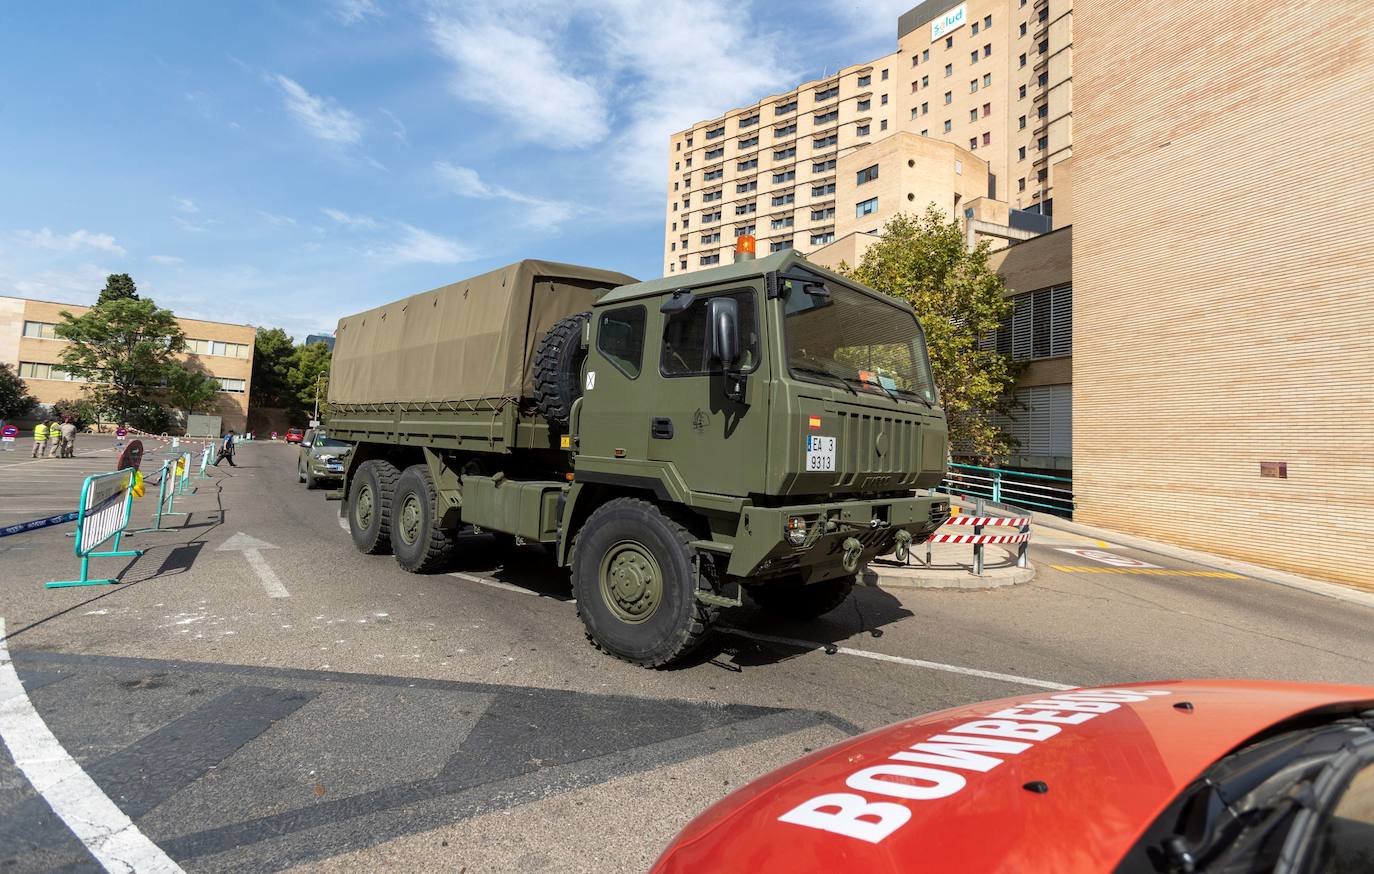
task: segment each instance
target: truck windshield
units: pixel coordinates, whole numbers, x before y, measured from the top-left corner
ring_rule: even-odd
[[[786,339],[789,369],[796,378],[843,383],[852,389],[923,401],[929,404],[938,403],[921,330],[912,313],[858,291],[817,279],[813,283],[789,278],[784,308]]]

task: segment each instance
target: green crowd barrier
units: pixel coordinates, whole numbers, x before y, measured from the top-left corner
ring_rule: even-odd
[[[120,550],[120,540],[128,525],[132,503],[132,485],[135,472],[132,467],[115,472],[88,476],[84,481],[77,513],[74,552],[81,561],[80,579],[44,583],[46,588],[100,585],[118,583],[116,579],[90,579],[89,574],[90,559],[97,557],[130,557],[143,555],[143,550]],[[113,538],[113,548],[106,551],[96,551]]]

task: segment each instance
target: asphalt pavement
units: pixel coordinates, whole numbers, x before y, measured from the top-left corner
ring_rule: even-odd
[[[903,718],[958,704],[1041,689],[1184,677],[1249,677],[1374,683],[1368,636],[1374,609],[1064,532],[1045,532],[1030,550],[1039,575],[1030,583],[987,590],[862,588],[842,607],[817,621],[788,623],[748,607],[725,611],[720,633],[687,666],[651,672],[608,659],[586,643],[564,575],[538,547],[502,553],[488,536],[468,537],[450,573],[406,575],[388,558],[357,554],[332,502],[296,482],[296,447],[262,442],[241,445],[236,468],[212,469],[175,508],[190,514],[125,540],[143,556],[93,560],[92,574],[122,579],[114,586],[45,590],[42,582],[76,576],[69,524],[0,539],[0,617],[23,694],[6,699],[0,724],[0,863],[7,871],[100,870],[81,811],[125,818],[141,852],[186,870],[644,871],[677,830],[700,810],[752,778],[823,744]],[[26,452],[0,453],[0,522],[8,524],[72,509],[84,475],[113,467],[113,450],[90,440],[77,459],[32,461]],[[55,793],[44,769],[64,755],[68,792]],[[135,502],[136,525],[149,525],[154,500]]]

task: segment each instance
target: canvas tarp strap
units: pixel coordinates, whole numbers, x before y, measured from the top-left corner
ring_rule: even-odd
[[[635,282],[633,278],[613,272],[551,262],[527,260],[344,318],[339,321],[332,360],[329,399],[330,404],[439,403],[491,398],[529,396],[532,392],[532,370],[537,342],[558,319],[587,309],[606,290]]]

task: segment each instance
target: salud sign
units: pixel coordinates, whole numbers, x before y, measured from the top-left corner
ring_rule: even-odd
[[[967,22],[966,3],[960,5],[933,19],[931,23],[931,38],[932,42],[944,37],[950,32],[963,26]]]

